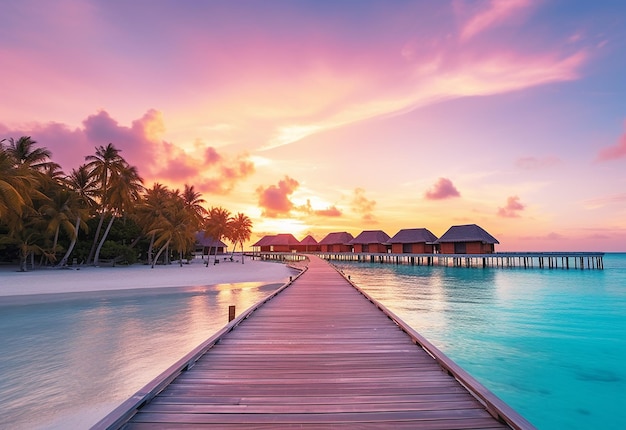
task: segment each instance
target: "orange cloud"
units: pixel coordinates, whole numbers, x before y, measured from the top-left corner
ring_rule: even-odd
[[[342,216],[342,212],[335,206],[331,206],[326,209],[320,210],[315,210],[314,213],[315,215],[325,217],[338,217]]]
[[[271,185],[265,188],[261,186],[256,189],[256,192],[259,198],[258,204],[263,210],[263,215],[268,217],[275,218],[281,216],[288,215],[294,207],[293,203],[290,199],[290,197],[299,186],[298,181],[285,175],[284,179],[279,181],[278,185]]]
[[[624,132],[618,141],[616,145],[608,147],[603,149],[598,153],[597,160],[600,161],[609,161],[618,159],[626,157],[626,132]],[[626,128],[626,122],[625,125]]]
[[[425,193],[425,198],[429,200],[441,200],[460,196],[459,192],[454,185],[449,179],[445,178],[439,178],[437,182]]]
[[[519,213],[525,209],[525,205],[521,203],[518,196],[511,196],[507,198],[507,204],[503,207],[499,208],[498,212],[498,216],[508,218],[515,218],[520,216]]]
[[[368,199],[365,195],[365,190],[361,188],[356,188],[351,203],[352,208],[361,215],[364,221],[374,222],[376,221],[373,212],[377,201]]]

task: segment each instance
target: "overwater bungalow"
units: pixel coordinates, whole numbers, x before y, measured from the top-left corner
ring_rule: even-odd
[[[440,254],[489,254],[495,252],[495,244],[499,244],[499,241],[478,225],[474,224],[460,225],[450,227],[436,242],[439,248]]]
[[[268,235],[264,236],[258,241],[252,245],[253,251],[256,252],[270,252],[271,250],[271,243],[275,235]]]
[[[353,238],[352,234],[345,232],[331,232],[319,242],[320,247],[322,252],[351,252],[352,248],[350,242]]]
[[[426,254],[434,252],[436,237],[432,232],[425,228],[413,228],[399,230],[388,242],[391,246],[391,252],[395,254]]]
[[[296,252],[301,243],[291,234],[277,234],[271,239],[270,246],[270,252]]]
[[[197,232],[195,235],[195,252],[197,253],[201,252],[203,256],[208,254],[213,255],[221,254],[225,253],[227,246],[224,242],[209,237],[205,237],[204,232]]]
[[[315,238],[314,238],[310,235],[308,235],[300,241],[300,244],[297,250],[299,252],[319,252],[321,249],[321,247]]]
[[[381,230],[369,230],[362,232],[349,243],[353,248],[353,253],[388,253],[388,246],[387,244],[390,238],[388,234]]]

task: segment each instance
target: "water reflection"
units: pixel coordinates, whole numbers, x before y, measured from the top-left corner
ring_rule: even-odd
[[[81,300],[80,295],[73,295],[69,301],[61,302],[0,306],[0,344],[3,352],[0,356],[0,421],[2,428],[88,428],[108,412],[227,323],[228,305],[235,305],[241,313],[281,285],[255,283],[225,284],[215,288],[207,287],[129,292]]]

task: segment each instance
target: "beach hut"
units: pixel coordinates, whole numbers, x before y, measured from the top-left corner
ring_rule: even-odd
[[[253,251],[254,252],[270,252],[271,250],[271,243],[275,235],[266,235],[254,244],[252,245]]]
[[[204,232],[197,232],[195,235],[195,249],[196,253],[202,252],[202,255],[207,255],[210,251],[210,255],[214,255],[221,254],[225,253],[227,246],[224,242],[209,237],[205,237]]]
[[[351,248],[350,242],[353,238],[352,234],[345,232],[331,232],[319,242],[321,252],[351,252],[352,246]]]
[[[391,252],[395,254],[415,254],[434,253],[434,244],[437,238],[432,232],[425,228],[412,228],[410,229],[403,229],[399,231],[388,241],[391,246]]]
[[[390,238],[388,234],[381,230],[370,230],[362,232],[349,243],[353,246],[353,253],[388,253],[388,246],[387,244]]]
[[[298,247],[298,252],[319,252],[321,248],[318,242],[310,235],[308,235],[300,241],[300,245]]]
[[[436,241],[439,247],[440,254],[484,254],[493,253],[495,244],[499,244],[499,241],[478,225],[473,224],[461,225],[453,226]]]
[[[296,252],[300,244],[300,242],[291,234],[276,234],[272,239],[270,243],[270,247],[272,252]]]

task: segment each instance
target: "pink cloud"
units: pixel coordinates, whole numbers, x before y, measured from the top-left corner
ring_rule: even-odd
[[[519,213],[525,209],[525,205],[521,203],[518,196],[511,196],[507,198],[507,204],[503,207],[499,208],[498,212],[498,216],[508,218],[515,218],[520,216]]]
[[[184,151],[177,144],[161,139],[166,127],[162,115],[158,110],[150,109],[140,118],[133,121],[130,127],[122,125],[105,110],[89,116],[82,122],[82,126],[72,130],[65,125],[57,123],[35,124],[19,129],[0,124],[0,138],[9,137],[31,136],[41,146],[48,148],[52,153],[53,160],[61,165],[66,173],[84,163],[86,156],[94,153],[96,147],[112,143],[121,151],[121,155],[132,165],[138,166],[146,182],[173,182],[172,187],[181,186],[186,182],[196,183],[197,191],[221,194],[226,194],[232,190],[239,181],[253,174],[256,168],[245,153],[236,156],[220,153],[213,147],[200,148],[204,153],[199,158]]]
[[[605,148],[600,151],[596,159],[601,162],[615,160],[620,159],[626,157],[626,132],[624,132],[618,141],[616,145]]]
[[[271,185],[265,188],[261,186],[257,188],[256,192],[259,198],[258,204],[263,210],[263,215],[273,218],[288,214],[294,206],[293,202],[290,199],[291,194],[299,187],[298,181],[285,175],[284,179],[279,181],[278,185]]]
[[[84,162],[84,157],[94,151],[94,146],[85,135],[84,131],[78,128],[73,130],[63,124],[51,122],[46,124],[31,124],[27,127],[17,128],[10,128],[0,124],[0,139],[9,137],[18,138],[22,136],[31,136],[37,143],[39,147],[45,147],[51,151],[53,160],[57,163],[61,165],[64,170],[68,172],[73,168],[77,167]]]
[[[164,129],[161,114],[155,110],[150,110],[140,119],[134,121],[130,127],[120,125],[106,110],[101,110],[97,113],[89,116],[82,122],[82,126],[72,130],[66,125],[52,122],[45,124],[30,124],[28,128],[10,129],[4,125],[5,132],[12,136],[29,135],[41,145],[47,148],[52,152],[54,160],[60,164],[67,171],[84,163],[84,156],[94,153],[96,147],[112,143],[121,151],[121,155],[132,165],[141,165],[142,174],[150,174],[155,160],[155,155],[159,152],[162,141],[158,138]]]
[[[205,162],[209,165],[213,165],[221,161],[221,157],[217,152],[215,148],[210,146],[206,149],[205,154]]]
[[[449,179],[445,178],[439,178],[437,182],[425,193],[425,198],[429,200],[439,200],[457,197],[461,195],[454,185]]]
[[[549,156],[541,158],[537,157],[530,156],[528,157],[523,157],[516,160],[515,165],[520,168],[524,170],[540,170],[552,167],[560,163],[562,161],[558,158],[553,156]]]

